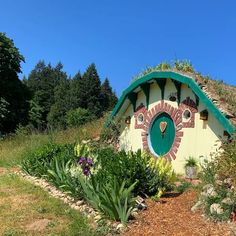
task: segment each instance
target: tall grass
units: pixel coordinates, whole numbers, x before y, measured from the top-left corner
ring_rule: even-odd
[[[50,132],[50,134],[33,134],[29,135],[19,134],[7,137],[0,141],[0,167],[12,167],[18,165],[24,156],[24,153],[27,151],[33,150],[40,146],[49,142],[53,142],[62,144],[73,143],[79,140],[97,138],[95,137],[99,136],[105,120],[101,118],[101,119],[88,123],[80,127],[72,128],[66,129],[68,130]]]

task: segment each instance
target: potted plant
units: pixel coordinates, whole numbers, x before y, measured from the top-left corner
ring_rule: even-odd
[[[186,160],[185,167],[184,165],[185,169],[186,177],[190,179],[193,179],[197,177],[198,167],[198,162],[194,157],[190,157]]]

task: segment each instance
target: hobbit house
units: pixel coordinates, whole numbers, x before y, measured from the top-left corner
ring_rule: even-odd
[[[197,75],[193,74],[187,74],[176,71],[155,71],[144,76],[133,82],[123,93],[115,107],[110,118],[119,120],[121,127],[119,141],[119,145],[120,149],[137,151],[139,149],[145,150],[150,152],[157,157],[164,156],[172,162],[173,167],[176,172],[182,173],[185,161],[190,155],[200,160],[205,159],[209,159],[212,155],[219,148],[222,139],[227,139],[234,131],[235,116],[229,110],[224,101],[219,99],[216,94],[207,87]]]

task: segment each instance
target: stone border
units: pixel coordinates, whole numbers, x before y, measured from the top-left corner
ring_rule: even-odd
[[[49,195],[62,201],[70,207],[75,210],[77,210],[84,216],[88,219],[89,219],[89,223],[92,228],[96,227],[97,229],[98,223],[101,219],[102,221],[102,217],[99,212],[98,212],[91,207],[83,200],[77,200],[70,196],[64,192],[58,189],[44,179],[29,175],[20,170],[18,170],[14,172],[14,173],[19,176],[33,184],[40,187],[49,194]],[[106,219],[104,223],[108,227],[114,232],[117,234],[122,232],[126,227],[126,225],[124,225],[120,222]],[[133,213],[137,213],[135,216],[138,214],[136,211]],[[134,214],[132,215],[134,218]]]
[[[142,141],[143,147],[144,150],[150,152],[149,144],[148,141],[149,129],[151,125],[151,124],[157,115],[163,112],[167,113],[172,119],[174,123],[176,131],[175,138],[172,146],[170,150],[165,156],[166,159],[170,161],[176,159],[176,155],[181,142],[181,140],[183,136],[183,131],[181,131],[183,127],[182,120],[182,113],[183,113],[182,109],[175,108],[163,100],[146,113],[146,115],[144,123],[142,126],[143,132],[141,133],[142,137]]]

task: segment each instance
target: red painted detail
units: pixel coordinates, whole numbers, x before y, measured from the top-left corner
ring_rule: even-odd
[[[181,139],[183,136],[183,132],[179,131],[183,128],[182,121],[182,112],[184,112],[180,109],[175,108],[171,105],[167,103],[162,100],[162,101],[158,103],[155,107],[148,111],[146,109],[145,114],[145,120],[142,126],[136,126],[144,131],[140,134],[142,135],[142,139],[143,149],[150,152],[147,135],[148,137],[148,130],[153,120],[156,116],[158,114],[162,112],[165,112],[169,114],[172,118],[176,128],[176,135],[174,143],[172,146],[171,150],[165,156],[166,159],[170,161],[176,159],[176,154],[180,145]],[[137,112],[144,112],[143,107],[136,112],[135,114],[137,119],[139,113]]]
[[[183,119],[182,124],[183,122],[183,128],[194,128],[195,126],[195,115],[198,111],[196,103],[189,97],[188,97],[180,104],[179,108],[182,112],[183,114],[186,109],[190,111],[191,112],[191,116],[190,119],[189,119],[185,121],[183,117]]]
[[[169,152],[170,157],[174,160],[176,159],[176,156],[174,152],[172,151]]]
[[[177,133],[176,131],[176,137],[180,137],[178,138],[183,137],[183,132],[182,131],[178,131]]]
[[[183,124],[181,123],[176,127],[176,131],[179,131],[183,128]]]
[[[154,106],[151,110],[152,119],[154,117],[156,113],[155,110]]]
[[[163,110],[164,106],[164,101],[162,99],[161,104],[161,105],[160,109]]]
[[[145,106],[141,103],[137,108],[134,114],[135,120],[135,129],[144,129],[145,119],[146,121],[147,110]],[[143,114],[143,122],[140,123],[138,120],[138,118],[140,114]]]
[[[171,162],[171,157],[169,153],[166,155],[165,154],[165,159],[170,162]]]
[[[142,131],[141,136],[147,136],[148,135],[147,132],[143,132]]]

